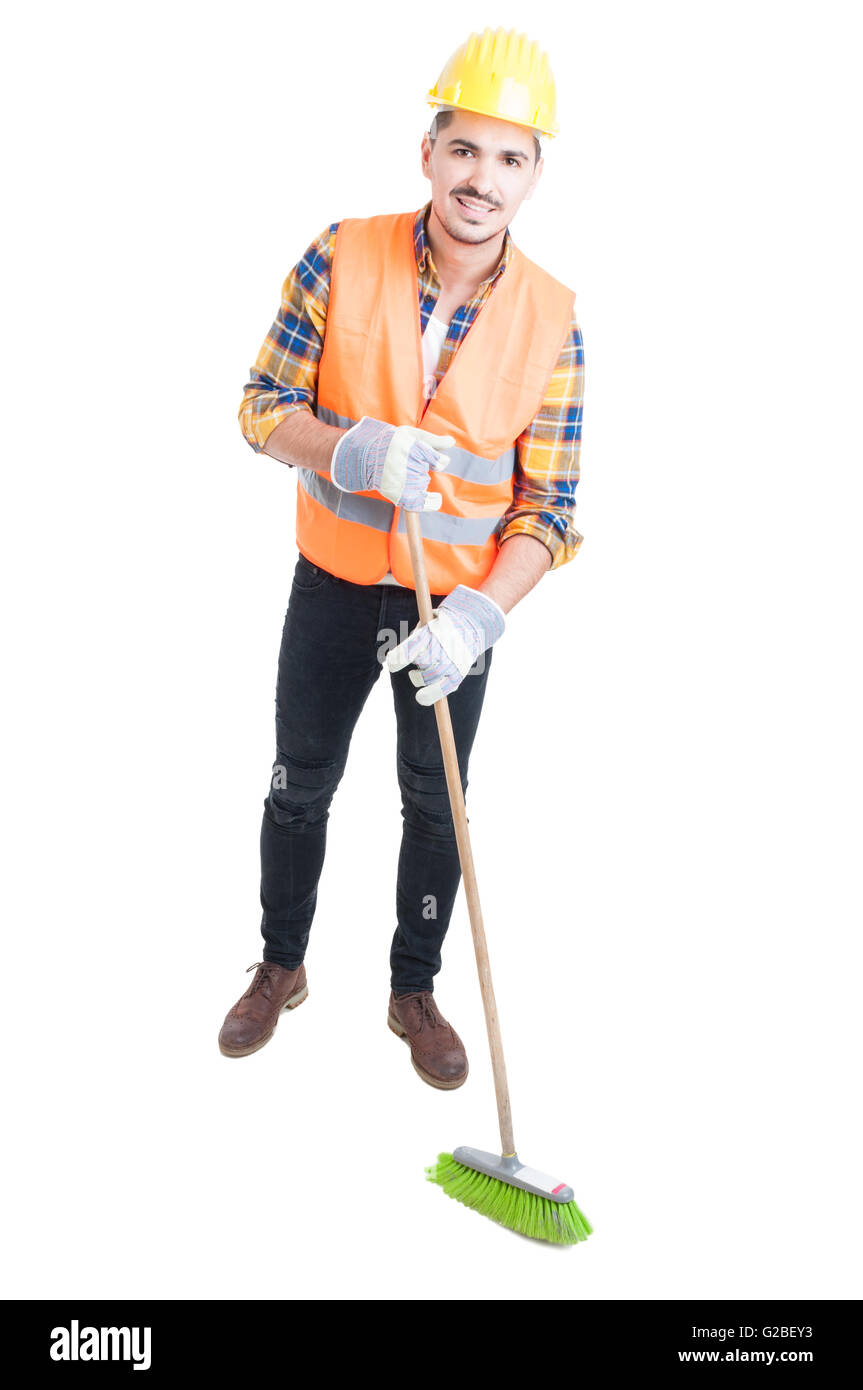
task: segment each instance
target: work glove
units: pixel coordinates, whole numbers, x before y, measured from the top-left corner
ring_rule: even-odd
[[[442,494],[427,492],[430,472],[446,468],[449,457],[438,451],[440,447],[455,446],[454,437],[436,435],[414,426],[395,427],[365,415],[338,440],[331,459],[330,476],[337,487],[346,492],[378,491],[397,506],[416,511],[440,509]]]
[[[412,663],[417,669],[408,673],[413,685],[420,687],[415,699],[422,705],[430,705],[457,689],[479,655],[492,646],[505,630],[505,616],[499,606],[486,595],[465,585],[458,585],[434,611],[430,623],[418,625],[403,643],[388,652],[386,659],[389,670],[395,672]]]

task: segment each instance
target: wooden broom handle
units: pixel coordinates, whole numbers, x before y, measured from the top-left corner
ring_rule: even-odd
[[[515,1154],[510,1104],[502,1043],[472,853],[455,741],[446,697],[441,697],[434,706],[463,880],[466,894],[490,1049],[503,1155]],[[425,567],[419,513],[407,509],[404,513],[420,619],[427,624],[433,613]]]

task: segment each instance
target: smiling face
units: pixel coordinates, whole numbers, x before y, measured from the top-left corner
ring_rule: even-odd
[[[535,148],[534,132],[526,127],[466,111],[455,110],[445,128],[439,129],[433,145],[427,131],[422,138],[422,171],[432,184],[432,207],[441,224],[456,241],[479,244],[501,234],[512,220],[524,199],[530,197],[542,171],[543,158],[534,165]]]

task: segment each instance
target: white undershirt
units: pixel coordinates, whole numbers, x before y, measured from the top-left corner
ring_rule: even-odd
[[[423,386],[423,399],[429,399],[434,393],[436,382],[435,373],[448,331],[448,324],[433,314],[429,318],[427,326],[422,338],[422,348],[425,376]]]
[[[422,352],[424,372],[423,398],[428,399],[433,395],[436,383],[435,372],[447,334],[449,325],[432,314],[429,318],[426,329],[422,337]],[[380,582],[402,586],[389,571]]]

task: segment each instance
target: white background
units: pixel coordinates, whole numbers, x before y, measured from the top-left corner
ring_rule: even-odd
[[[587,3],[536,9],[438,0],[434,6],[179,3],[120,6],[87,2],[17,11],[7,24],[2,101],[8,142],[3,254],[5,679],[4,1293],[16,1297],[600,1299],[860,1297],[859,1011],[861,370],[858,64],[850,4]],[[272,758],[275,660],[293,569],[295,476],[244,443],[235,412],[289,268],[332,219],[420,207],[429,191],[418,165],[428,86],[471,28],[526,25],[549,53],[558,82],[561,134],[512,230],[521,249],[575,289],[587,360],[578,557],[527,596],[499,645],[471,770],[469,807],[522,1160],[568,1179],[596,1232],[568,1251],[524,1241],[448,1200],[422,1176],[440,1149],[498,1144],[492,1084],[464,899],[454,915],[436,995],[469,1049],[469,1083],[450,1095],[422,1085],[385,1021],[400,818],[391,696],[384,676],[366,708],[331,818],[328,856],[307,963],[311,995],[258,1055],[236,1062],[218,1054],[217,1031],[260,955],[257,840]]]

